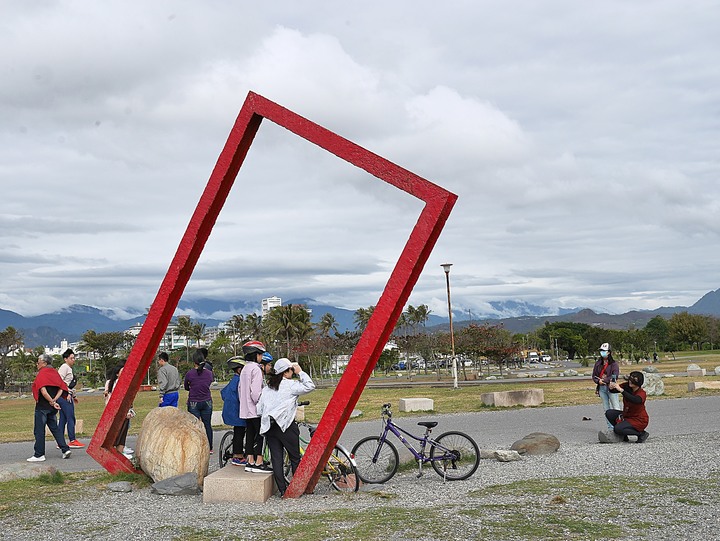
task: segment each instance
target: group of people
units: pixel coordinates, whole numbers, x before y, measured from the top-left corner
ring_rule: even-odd
[[[267,352],[263,343],[258,341],[250,341],[243,345],[243,357],[230,359],[227,364],[236,374],[220,394],[224,400],[223,421],[233,427],[233,456],[230,460],[231,466],[244,466],[245,471],[253,473],[272,472],[281,497],[287,489],[287,482],[284,475],[283,453],[287,451],[294,474],[300,461],[299,427],[295,421],[298,397],[315,389],[315,385],[310,376],[302,370],[300,366],[283,357],[273,363],[273,357]],[[263,438],[267,441],[270,457],[271,467],[264,463],[263,452]]]
[[[644,383],[644,374],[639,371],[633,371],[624,377],[625,382],[618,382],[619,375],[619,365],[612,355],[610,343],[603,343],[600,347],[600,355],[593,369],[592,378],[596,385],[596,393],[602,400],[608,431],[600,431],[598,435],[600,442],[609,443],[613,441],[611,435],[626,442],[630,441],[628,436],[634,436],[637,443],[644,443],[650,434],[645,430],[649,423],[649,417],[645,407],[647,396],[642,387]],[[623,400],[622,410],[620,404],[620,396]]]

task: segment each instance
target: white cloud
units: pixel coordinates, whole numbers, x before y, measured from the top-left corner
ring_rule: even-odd
[[[367,3],[362,12],[318,2],[266,5],[112,2],[96,6],[73,1],[8,5],[0,25],[0,118],[0,183],[4,193],[0,232],[0,307],[30,315],[75,303],[130,309],[150,305],[248,90],[253,90],[458,194],[459,199],[410,300],[443,314],[444,278],[439,263],[453,261],[453,300],[464,309],[483,309],[492,300],[520,299],[548,306],[587,306],[615,311],[693,302],[718,285],[713,273],[718,263],[712,247],[718,236],[718,123],[720,70],[715,61],[720,8],[707,0],[689,5],[674,1],[582,5],[564,0],[510,5],[493,1],[447,6],[426,2]],[[270,123],[264,121],[189,285],[187,294],[246,297],[282,292],[284,296],[310,296],[348,307],[375,303],[420,211],[422,204]]]

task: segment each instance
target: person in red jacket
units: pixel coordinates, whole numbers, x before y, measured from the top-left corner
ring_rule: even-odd
[[[614,426],[614,433],[623,437],[623,441],[629,441],[628,436],[637,436],[637,443],[644,443],[650,434],[645,430],[650,420],[645,405],[647,396],[642,387],[644,380],[643,372],[633,371],[626,377],[627,382],[620,384],[611,380],[608,386],[611,392],[617,392],[622,393],[624,407],[623,411],[612,409],[606,410],[606,417]]]
[[[47,354],[41,354],[37,360],[38,372],[32,386],[32,394],[36,402],[34,420],[34,436],[35,440],[33,456],[27,459],[28,462],[40,462],[45,461],[45,427],[47,426],[61,450],[62,458],[66,459],[70,457],[71,451],[64,438],[64,434],[57,423],[56,413],[62,408],[58,402],[62,397],[68,398],[69,394],[69,389],[56,370],[52,368],[53,358]]]

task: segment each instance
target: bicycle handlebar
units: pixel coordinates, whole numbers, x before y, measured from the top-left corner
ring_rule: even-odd
[[[302,401],[297,403],[298,406],[305,406],[310,404],[310,401],[308,400],[304,401]]]

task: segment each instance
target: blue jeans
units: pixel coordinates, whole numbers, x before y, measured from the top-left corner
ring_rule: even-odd
[[[611,393],[606,385],[599,385],[599,394],[602,400],[604,411],[613,410],[623,410],[620,406],[620,393]],[[613,430],[614,426],[606,418],[607,425],[609,430]]]
[[[206,432],[209,443],[210,450],[213,450],[213,432],[211,424],[213,405],[212,400],[207,401],[193,402],[188,401],[188,412],[200,419],[205,427]]]
[[[60,410],[59,423],[60,430],[64,435],[66,424],[67,426],[68,442],[76,440],[75,427],[76,423],[73,398],[69,396],[67,399],[61,397],[57,400],[61,408]]]
[[[69,450],[69,447],[65,441],[64,436],[57,423],[56,414],[56,409],[47,410],[36,408],[34,416],[34,436],[35,440],[34,449],[34,457],[40,457],[45,455],[45,426],[47,426],[55,439],[62,452]]]

